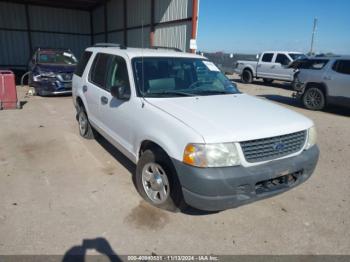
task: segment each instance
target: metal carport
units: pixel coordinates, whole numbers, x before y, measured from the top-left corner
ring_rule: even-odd
[[[98,42],[105,42],[120,43],[127,46],[138,47],[160,46],[177,47],[184,51],[190,51],[190,40],[196,38],[198,17],[198,0],[70,0],[57,1],[47,0],[0,0],[0,68],[25,69],[32,52],[37,47],[46,47],[69,48],[79,57],[85,48]]]

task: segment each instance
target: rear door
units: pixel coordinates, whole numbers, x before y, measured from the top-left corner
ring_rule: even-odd
[[[350,99],[350,60],[336,60],[333,65],[331,69],[325,74],[324,79],[328,87],[329,91],[329,95],[340,99],[344,98],[349,99]],[[350,100],[348,100],[349,104]]]
[[[86,83],[83,87],[84,96],[87,102],[89,120],[96,126],[101,128],[102,124],[100,118],[100,108],[101,98],[104,92],[103,90],[106,84],[106,79],[108,66],[110,55],[102,53],[97,53],[94,58],[89,74],[88,79]]]
[[[282,80],[292,81],[294,76],[294,69],[288,68],[288,65],[293,61],[285,54],[281,53],[277,53],[276,57],[275,58],[274,65],[271,71],[271,74],[272,72],[274,78]]]
[[[273,64],[272,62],[274,55],[274,53],[264,53],[261,57],[260,61],[257,66],[257,77],[267,78],[271,78],[271,73]]]

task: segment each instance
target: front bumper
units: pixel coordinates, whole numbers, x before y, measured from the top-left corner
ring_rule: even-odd
[[[40,95],[56,95],[71,94],[72,92],[72,81],[61,81],[56,78],[48,78],[48,79],[37,81],[33,81],[33,86]]]
[[[249,167],[245,167],[239,166],[235,167],[215,168],[198,168],[187,165],[177,160],[173,160],[174,165],[180,180],[184,197],[186,203],[194,207],[202,210],[213,211],[224,210],[273,196],[286,191],[304,182],[310,177],[314,170],[318,161],[319,155],[319,148],[315,146],[297,156],[271,162],[257,166]],[[284,183],[278,183],[272,186],[278,179]],[[294,181],[288,181],[291,177],[295,177]]]

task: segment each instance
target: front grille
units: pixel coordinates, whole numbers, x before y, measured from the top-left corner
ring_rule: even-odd
[[[242,142],[240,144],[247,162],[253,163],[271,160],[283,157],[297,152],[301,150],[305,143],[307,133],[308,132],[304,131],[294,133],[270,138],[268,138],[248,141]]]

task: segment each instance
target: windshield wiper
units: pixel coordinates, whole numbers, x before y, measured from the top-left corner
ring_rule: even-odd
[[[150,96],[165,95],[185,96],[183,97],[187,96],[192,96],[195,94],[189,93],[178,91],[162,91],[164,92],[159,92],[149,93],[145,96]]]
[[[197,94],[210,94],[208,95],[215,94],[233,94],[235,93],[225,91],[215,90],[204,90],[194,93]]]

